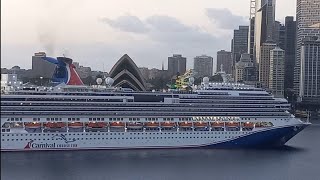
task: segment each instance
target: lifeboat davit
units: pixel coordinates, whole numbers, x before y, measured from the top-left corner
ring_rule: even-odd
[[[153,122],[146,122],[145,125],[145,127],[154,128],[158,127],[159,125],[159,123]]]
[[[35,122],[26,122],[28,123],[24,123],[26,128],[40,128],[41,127],[41,123]]]
[[[179,127],[184,128],[189,128],[193,126],[192,122],[180,122],[179,125]]]
[[[212,122],[211,125],[213,127],[224,127],[224,122]]]
[[[239,127],[240,125],[240,123],[238,122],[226,122],[226,126],[229,127]]]
[[[175,127],[176,124],[173,122],[161,122],[161,127],[166,128],[170,128]]]
[[[70,122],[72,123],[68,123],[68,127],[73,128],[82,128],[83,127],[83,123],[81,122]]]
[[[208,123],[204,122],[194,122],[194,127],[201,128],[207,127],[208,125]]]
[[[134,129],[139,129],[143,128],[143,123],[137,122],[129,122],[131,123],[127,123],[127,128]]]
[[[62,122],[47,122],[49,123],[44,123],[44,126],[47,128],[61,128],[66,127],[66,123]]]
[[[122,128],[125,127],[125,123],[123,122],[110,122],[110,127],[118,128]]]
[[[107,125],[107,123],[105,122],[89,122],[87,125],[88,128],[105,128]]]

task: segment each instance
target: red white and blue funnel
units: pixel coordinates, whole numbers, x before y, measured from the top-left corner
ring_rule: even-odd
[[[52,77],[52,82],[55,83],[64,83],[67,85],[84,85],[77,72],[76,73],[75,67],[72,63],[72,59],[64,57],[57,57],[57,59],[50,57],[42,57],[42,59],[46,60],[46,61],[51,63],[56,64],[56,68]]]

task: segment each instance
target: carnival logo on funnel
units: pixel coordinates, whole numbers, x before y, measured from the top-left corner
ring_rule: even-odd
[[[55,140],[63,140],[63,143],[49,142],[51,143],[42,143],[44,142],[37,143],[33,140],[29,141],[25,147],[23,148],[26,149],[46,149],[63,148],[73,148],[78,147],[78,144],[74,143],[70,143],[77,141],[74,139],[70,141],[67,141],[66,137],[63,135],[56,135],[51,138],[53,139],[55,137],[59,136],[61,137]]]

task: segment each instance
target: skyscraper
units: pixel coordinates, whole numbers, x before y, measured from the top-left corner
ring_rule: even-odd
[[[301,67],[300,69],[301,61],[301,49],[303,42],[304,39],[310,37],[315,36],[319,36],[320,34],[320,30],[319,26],[320,22],[320,4],[319,0],[297,0],[297,4],[296,19],[297,23],[296,52],[296,59],[294,71],[294,88],[297,95],[299,93],[300,83],[300,77]]]
[[[275,24],[274,26],[275,20],[275,0],[256,0],[256,7],[255,22],[254,47],[254,53],[256,57],[256,63],[260,63],[260,57],[261,47],[263,43],[267,42],[274,41],[274,33],[273,35]]]
[[[255,57],[256,59],[254,52],[255,52],[254,47],[255,47],[254,44],[254,35],[255,31],[254,29],[255,25],[254,27],[255,23],[255,19],[254,17],[250,19],[250,23],[248,35],[248,54],[250,54],[250,58],[255,62],[256,62]]]
[[[281,24],[279,21],[275,21],[274,28],[274,30],[273,35],[274,35],[273,39],[274,41],[277,45],[278,46],[282,49],[284,50],[285,48],[285,34],[286,30],[285,25]]]
[[[235,69],[235,64],[240,60],[241,54],[249,52],[248,51],[248,40],[249,26],[239,26],[239,29],[234,30],[234,32],[231,49],[232,53],[233,65],[232,63],[233,68],[233,72]]]
[[[320,104],[320,38],[309,38],[311,39],[306,39],[302,42],[301,47],[301,66],[299,85],[300,86],[299,91],[299,99],[300,101],[309,102],[314,102],[318,104]]]
[[[254,41],[255,27],[255,23],[256,7],[256,0],[250,0],[250,13],[249,24],[248,41],[248,54],[250,54],[250,57],[253,62],[256,62],[255,58],[254,49]]]
[[[269,87],[275,97],[283,97],[284,95],[284,71],[285,55],[285,51],[278,47],[276,47],[276,48],[270,51],[270,66],[269,83]]]
[[[221,66],[222,67],[226,74],[231,74],[232,72],[232,53],[224,50],[222,50],[217,52],[217,72],[221,70]]]
[[[177,54],[175,54],[171,57],[168,57],[168,72],[170,76],[173,76],[179,74],[181,75],[185,73],[186,71],[186,58],[181,55]]]
[[[202,56],[198,56],[194,58],[194,71],[196,72],[196,76],[199,77],[201,77],[212,76],[213,72],[213,58],[209,56],[203,55]]]
[[[274,49],[276,46],[276,44],[274,43],[263,43],[261,47],[260,60],[261,60],[259,64],[259,80],[262,84],[263,87],[267,88],[269,87],[269,83],[270,67],[270,51]]]
[[[248,38],[249,26],[239,26],[239,29],[234,30],[234,32],[232,44],[232,55],[234,63],[238,62],[240,60],[241,54],[249,52],[248,51]]]
[[[294,67],[295,61],[296,41],[296,22],[295,22],[293,17],[291,16],[289,16],[285,18],[285,48],[284,46],[285,53],[285,79],[284,88],[287,89],[292,89],[293,87]]]
[[[32,75],[34,78],[38,78],[42,77],[43,78],[52,78],[53,73],[55,69],[56,65],[48,62],[41,58],[46,56],[46,53],[42,52],[38,52],[40,53],[35,53],[33,57],[32,55]]]

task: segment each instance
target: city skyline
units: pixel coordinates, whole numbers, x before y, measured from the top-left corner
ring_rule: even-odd
[[[159,2],[142,0],[133,2],[123,0],[111,3],[107,1],[88,1],[84,0],[78,1],[59,1],[53,4],[49,1],[34,1],[3,0],[2,5],[2,30],[1,51],[2,67],[9,68],[17,64],[24,68],[31,68],[30,59],[34,52],[44,51],[50,56],[69,56],[85,66],[89,66],[96,70],[103,70],[108,71],[117,60],[125,53],[129,54],[140,67],[156,67],[160,69],[163,62],[167,65],[166,58],[173,54],[181,54],[187,58],[187,68],[192,67],[194,57],[203,54],[216,57],[216,52],[222,49],[229,51],[233,32],[239,25],[249,25],[249,0],[241,0],[235,1],[227,0],[223,2],[205,0],[184,2],[184,8],[177,10],[175,6],[171,6],[172,3],[176,4],[180,1],[163,1]],[[294,16],[296,3],[289,0],[277,1],[276,20],[283,23],[285,16]],[[216,58],[214,58],[214,68],[216,63]],[[23,27],[23,33],[20,32]]]

